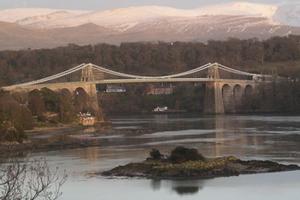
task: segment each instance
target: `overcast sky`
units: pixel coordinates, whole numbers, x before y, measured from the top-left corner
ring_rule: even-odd
[[[202,5],[221,3],[228,2],[233,2],[233,0],[0,0],[0,9],[22,7],[41,7],[54,8],[75,9],[96,10],[100,10],[123,7],[145,5],[159,5],[170,6],[180,8],[192,8],[199,7]],[[248,2],[269,3],[274,3],[276,4],[286,2],[284,3],[291,2],[289,3],[295,2],[299,2],[299,0],[248,0]]]

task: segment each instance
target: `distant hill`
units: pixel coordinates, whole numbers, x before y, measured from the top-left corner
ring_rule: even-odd
[[[280,6],[265,4],[259,4],[243,2],[231,3],[207,6],[196,9],[186,10],[167,7],[151,6],[133,7],[102,11],[90,11],[64,10],[33,8],[20,8],[16,9],[0,10],[0,38],[1,44],[0,49],[49,48],[65,45],[70,43],[81,44],[90,44],[103,43],[118,44],[122,42],[153,41],[164,41],[168,42],[179,41],[197,41],[204,42],[208,40],[223,40],[233,37],[242,39],[253,38],[265,39],[274,36],[284,36],[292,34],[300,34],[300,4],[289,4]]]

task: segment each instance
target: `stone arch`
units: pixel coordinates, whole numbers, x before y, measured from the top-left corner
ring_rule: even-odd
[[[233,94],[235,97],[240,96],[243,94],[242,86],[238,84],[236,84],[233,88]]]
[[[74,91],[74,95],[76,96],[80,96],[80,95],[84,96],[88,96],[88,94],[86,90],[82,87],[77,87]]]
[[[40,92],[40,89],[32,89],[28,90],[29,95],[31,93],[35,93],[38,92],[36,93]]]
[[[233,97],[235,108],[235,110],[239,110],[240,107],[242,103],[243,89],[241,85],[238,84],[234,86],[233,89]]]
[[[74,92],[67,88],[62,88],[64,89],[60,89],[58,92],[61,102],[61,103],[67,105],[65,104],[70,104],[70,102],[73,106],[74,102],[73,103],[74,99],[74,94],[73,94]],[[67,101],[69,102],[64,102]]]
[[[90,99],[88,94],[85,90],[85,89],[81,87],[77,87],[74,91],[74,104],[76,113],[83,112],[91,112],[91,107],[90,109],[89,103]]]
[[[231,89],[231,86],[228,84],[224,84],[222,87],[222,92],[226,91],[227,90]]]
[[[45,103],[42,95],[39,89],[33,89],[28,92],[28,107],[34,116],[38,116],[39,117],[43,115],[43,114],[46,110]]]
[[[224,84],[222,87],[222,94],[224,107],[224,111],[227,112],[232,112],[232,87],[228,84]]]
[[[80,84],[82,85],[78,85],[78,87],[74,86],[74,105],[77,113],[82,112],[88,112],[90,113],[98,119],[102,120],[103,116],[102,115],[101,108],[99,107],[97,93],[95,84]]]
[[[75,107],[74,104],[73,91],[68,88],[63,88],[57,91],[59,95],[60,103],[60,107],[59,116],[61,121],[64,122],[72,122],[76,117]]]
[[[246,85],[245,89],[244,90],[244,95],[245,97],[249,97],[253,95],[253,86],[249,85]]]
[[[252,111],[253,107],[253,100],[256,98],[253,96],[254,92],[254,87],[251,85],[246,85],[244,91],[244,93],[242,103],[243,106],[246,111]]]
[[[23,105],[26,105],[28,102],[28,94],[29,96],[28,92],[20,91],[15,91],[17,92],[12,92],[11,94],[16,101]]]
[[[46,107],[46,111],[55,113],[59,112],[59,94],[57,89],[55,88],[48,87],[44,87],[40,89],[40,93],[42,94],[44,102]]]
[[[72,95],[73,92],[69,89],[67,88],[63,88],[59,90],[59,93],[62,95]]]

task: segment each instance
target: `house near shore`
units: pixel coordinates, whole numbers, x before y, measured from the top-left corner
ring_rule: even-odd
[[[88,112],[86,113],[81,113],[81,111],[78,115],[79,119],[79,124],[83,125],[84,126],[94,126],[96,122],[96,118],[95,117],[91,115],[92,114]]]
[[[122,86],[114,85],[107,85],[105,92],[108,93],[124,93],[126,92],[126,88]]]
[[[149,95],[168,95],[173,94],[174,90],[174,86],[166,86],[162,85],[160,86],[150,85],[147,89],[146,94]]]

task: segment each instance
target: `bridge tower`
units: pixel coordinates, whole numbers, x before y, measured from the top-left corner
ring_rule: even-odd
[[[220,76],[218,66],[218,64],[214,64],[214,65],[209,68],[208,67],[208,72],[207,77],[209,80],[206,84],[205,90],[204,105],[204,113],[209,114],[224,114],[224,105],[222,91],[222,83],[219,82]]]
[[[208,68],[208,71],[207,78],[214,79],[220,79],[220,76],[218,66],[217,64],[214,64],[212,67]]]
[[[93,70],[92,66],[89,65],[87,66],[86,67],[82,69],[81,76],[81,81],[84,82],[91,82],[95,80],[94,77]]]
[[[86,91],[90,98],[90,101],[92,109],[96,112],[96,117],[97,117],[99,121],[104,121],[103,116],[102,110],[99,105],[97,94],[97,91],[96,84],[91,82],[95,81],[95,79],[92,66],[89,64],[81,70],[81,82],[83,82],[83,89]],[[87,83],[84,83],[85,82]]]

